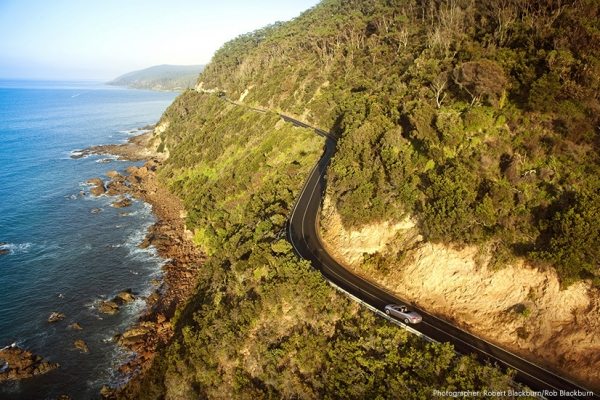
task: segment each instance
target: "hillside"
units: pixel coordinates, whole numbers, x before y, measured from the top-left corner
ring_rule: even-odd
[[[367,232],[379,245],[358,254],[357,271],[375,277],[408,269],[410,243],[387,228],[410,225],[421,242],[478,253],[480,260],[469,274],[479,279],[482,268],[511,270],[514,259],[525,260],[558,276],[547,293],[541,276],[534,277],[544,291],[525,293],[531,303],[574,286],[578,290],[565,312],[583,326],[599,304],[579,287],[598,285],[600,236],[599,149],[600,97],[600,6],[594,0],[527,2],[523,0],[490,1],[326,0],[290,22],[276,24],[239,37],[223,46],[200,76],[197,89],[224,91],[227,97],[251,106],[284,111],[338,135],[338,149],[327,173],[327,212],[339,217],[339,232]],[[154,139],[158,150],[170,156],[160,171],[161,179],[183,199],[188,213],[187,223],[199,247],[210,256],[198,279],[197,295],[178,311],[173,342],[164,348],[143,380],[131,383],[122,396],[146,398],[430,398],[432,389],[508,388],[507,376],[468,357],[458,357],[450,346],[426,344],[362,310],[324,284],[319,274],[295,256],[281,233],[294,200],[323,146],[309,131],[291,127],[272,113],[261,113],[226,102],[212,94],[186,90],[164,114]],[[563,346],[543,362],[559,369],[573,366],[558,331],[552,339]],[[526,303],[501,310],[508,325],[516,318],[526,321],[530,312]],[[527,351],[538,355],[535,332],[516,331]],[[518,286],[533,275],[525,272],[504,277]],[[426,288],[433,299],[453,298],[432,285]],[[452,289],[463,302],[469,281]],[[426,266],[444,270],[436,258]],[[595,381],[583,369],[579,379]],[[441,272],[437,282],[449,281]],[[481,279],[488,287],[495,279]],[[324,214],[324,229],[331,220]],[[494,295],[509,297],[499,289]]]
[[[342,140],[329,174],[329,190],[345,227],[356,228],[369,223],[401,219],[408,213],[415,215],[427,241],[490,246],[498,263],[517,255],[557,268],[565,285],[578,279],[599,277],[600,222],[599,172],[600,74],[600,5],[592,0],[562,2],[509,0],[503,2],[441,1],[325,1],[291,23],[271,26],[241,37],[223,46],[200,78],[204,87],[222,87],[233,99],[243,94],[245,103],[269,106],[299,115],[318,126],[336,131]]]
[[[470,357],[456,355],[451,345],[428,343],[390,324],[337,293],[308,262],[299,260],[283,234],[287,217],[305,179],[321,153],[323,140],[307,129],[294,127],[273,113],[262,113],[229,103],[215,95],[186,91],[169,108],[160,121],[155,142],[157,150],[170,155],[159,171],[160,179],[182,198],[187,212],[187,226],[193,233],[195,244],[210,257],[198,271],[196,293],[186,305],[180,305],[173,322],[175,333],[173,341],[161,350],[151,367],[140,379],[132,381],[119,395],[123,398],[171,399],[220,398],[324,398],[369,398],[382,397],[423,398],[435,388],[499,389],[509,388],[510,377],[491,366],[480,364]]]
[[[138,89],[161,90],[182,90],[193,87],[204,66],[200,65],[178,66],[180,65],[157,65],[141,70],[130,72],[120,76],[109,82],[108,85],[123,86]]]
[[[283,110],[337,133],[340,138],[336,154],[328,172],[327,203],[322,222],[330,249],[352,255],[353,260],[341,258],[361,274],[476,333],[590,384],[599,382],[598,367],[599,325],[600,165],[598,157],[600,113],[600,7],[596,1],[534,2],[511,0],[502,2],[440,1],[411,2],[407,1],[325,1],[289,24],[277,24],[238,38],[221,49],[199,79],[202,88],[217,87],[245,103]],[[358,247],[356,239],[366,234],[376,246]],[[331,215],[339,216],[339,225],[331,226]],[[512,280],[501,277],[512,270]],[[394,228],[408,224],[410,230]]]

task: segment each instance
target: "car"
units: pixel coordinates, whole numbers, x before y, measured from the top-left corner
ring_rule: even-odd
[[[401,320],[406,324],[416,324],[422,321],[421,315],[414,311],[409,310],[406,306],[402,305],[393,304],[389,304],[385,306],[385,310],[386,314],[397,318]]]

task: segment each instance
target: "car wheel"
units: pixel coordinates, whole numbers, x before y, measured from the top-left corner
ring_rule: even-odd
[[[390,311],[386,309],[385,312],[387,315],[390,315]]]
[[[409,320],[408,319],[404,319],[404,323],[407,324],[409,324]]]

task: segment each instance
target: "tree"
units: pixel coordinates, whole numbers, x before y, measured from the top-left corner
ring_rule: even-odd
[[[493,105],[497,105],[498,100],[505,89],[507,85],[507,79],[501,66],[490,60],[485,59],[477,61],[471,61],[463,63],[456,67],[453,72],[453,79],[456,84],[470,95],[472,105],[482,100],[486,100]]]

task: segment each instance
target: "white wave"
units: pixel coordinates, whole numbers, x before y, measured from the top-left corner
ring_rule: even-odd
[[[8,243],[0,245],[0,250],[8,250],[10,255],[16,254],[27,253],[28,253],[32,245],[32,243],[27,242],[25,243]]]
[[[103,164],[112,162],[117,160],[117,158],[115,157],[106,157],[95,160],[96,164],[97,163]]]
[[[74,159],[83,159],[87,158],[92,154],[86,154],[84,150],[77,149],[75,150],[70,151],[69,156],[69,158]]]

